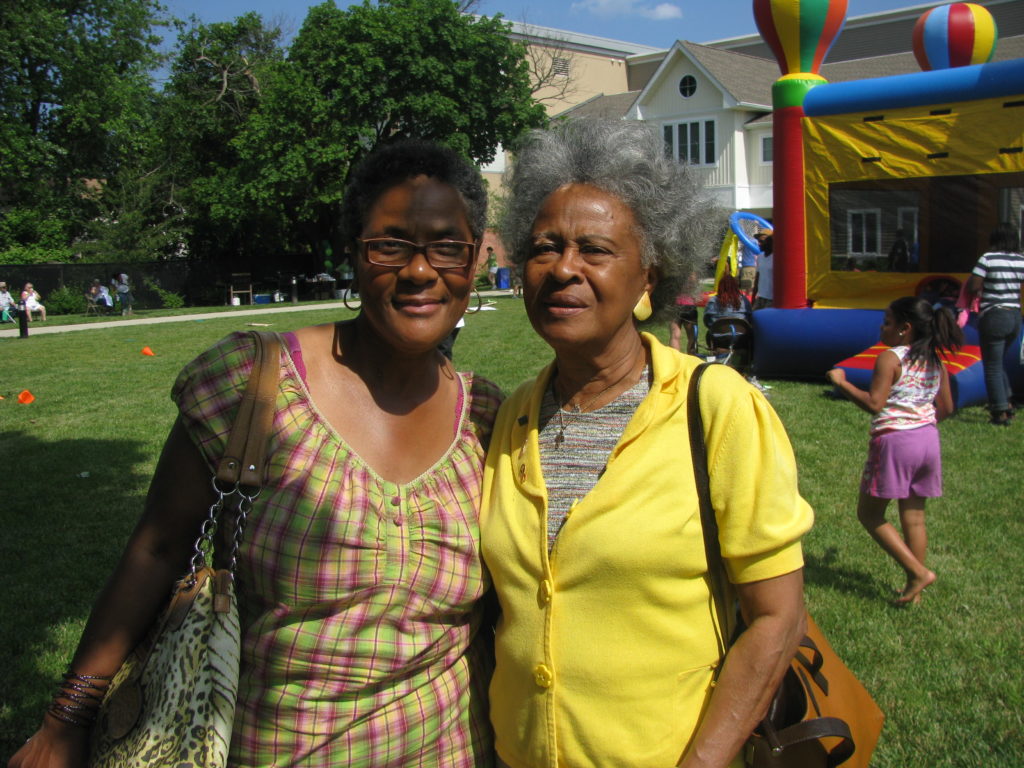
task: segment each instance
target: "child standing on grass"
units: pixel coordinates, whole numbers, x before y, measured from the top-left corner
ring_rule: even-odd
[[[949,309],[934,309],[924,298],[906,297],[894,301],[885,312],[879,340],[891,348],[878,354],[869,391],[864,391],[848,382],[842,369],[829,370],[827,377],[850,401],[872,414],[868,455],[862,477],[857,518],[879,545],[905,569],[908,578],[896,604],[918,603],[922,591],[937,578],[925,565],[927,538],[925,523],[925,498],[942,496],[940,444],[937,422],[954,411],[948,375],[939,357],[939,351],[954,352],[962,345],[962,333]],[[884,516],[890,499],[898,499],[903,539]]]

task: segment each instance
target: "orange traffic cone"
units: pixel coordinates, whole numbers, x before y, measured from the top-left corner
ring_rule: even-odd
[[[155,354],[149,346],[145,346],[141,351],[141,354],[148,356],[155,356]]]
[[[30,391],[26,389],[19,393],[18,398],[18,402],[21,404],[28,404],[32,403],[35,399],[34,395]]]

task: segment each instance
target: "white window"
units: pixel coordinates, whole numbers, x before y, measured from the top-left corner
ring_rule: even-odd
[[[715,120],[699,120],[695,121],[663,125],[663,135],[667,154],[683,163],[710,166],[717,164]]]
[[[847,213],[847,251],[849,256],[856,257],[876,257],[880,255],[880,209],[849,209]]]
[[[760,146],[761,156],[760,160],[762,164],[773,164],[773,137],[769,135],[770,136],[762,136],[760,140]]]
[[[567,78],[570,74],[570,59],[562,57],[553,57],[552,62],[552,74],[557,77],[562,77]]]

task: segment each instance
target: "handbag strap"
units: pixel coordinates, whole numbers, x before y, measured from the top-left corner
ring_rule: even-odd
[[[725,570],[718,537],[718,526],[711,499],[705,435],[699,399],[700,381],[711,364],[706,362],[699,365],[691,374],[688,386],[687,408],[689,440],[696,488],[698,497],[709,585],[718,618],[715,627],[721,655],[724,656],[728,648],[727,638],[730,634],[730,612],[728,608],[728,588],[725,582]]]
[[[194,546],[190,567],[191,573],[185,583],[189,588],[195,584],[199,570],[206,567],[207,551],[213,547],[219,517],[228,498],[238,496],[233,534],[227,542],[230,564],[229,571],[234,572],[246,518],[263,484],[266,455],[276,399],[281,344],[278,334],[254,331],[252,335],[255,346],[254,363],[227,440],[224,455],[217,463],[213,478],[213,486],[217,497],[208,512]],[[223,592],[227,585],[219,584],[217,592]]]
[[[278,379],[277,372],[280,360],[280,342],[278,334],[254,331],[255,351],[254,364],[222,457],[217,465],[216,478],[221,484],[231,488],[238,486],[257,489],[262,486],[268,439],[274,413]]]

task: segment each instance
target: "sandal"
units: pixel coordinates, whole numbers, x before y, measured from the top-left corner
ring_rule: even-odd
[[[1009,427],[1012,419],[1012,413],[1008,411],[992,412],[989,423],[998,426]]]

